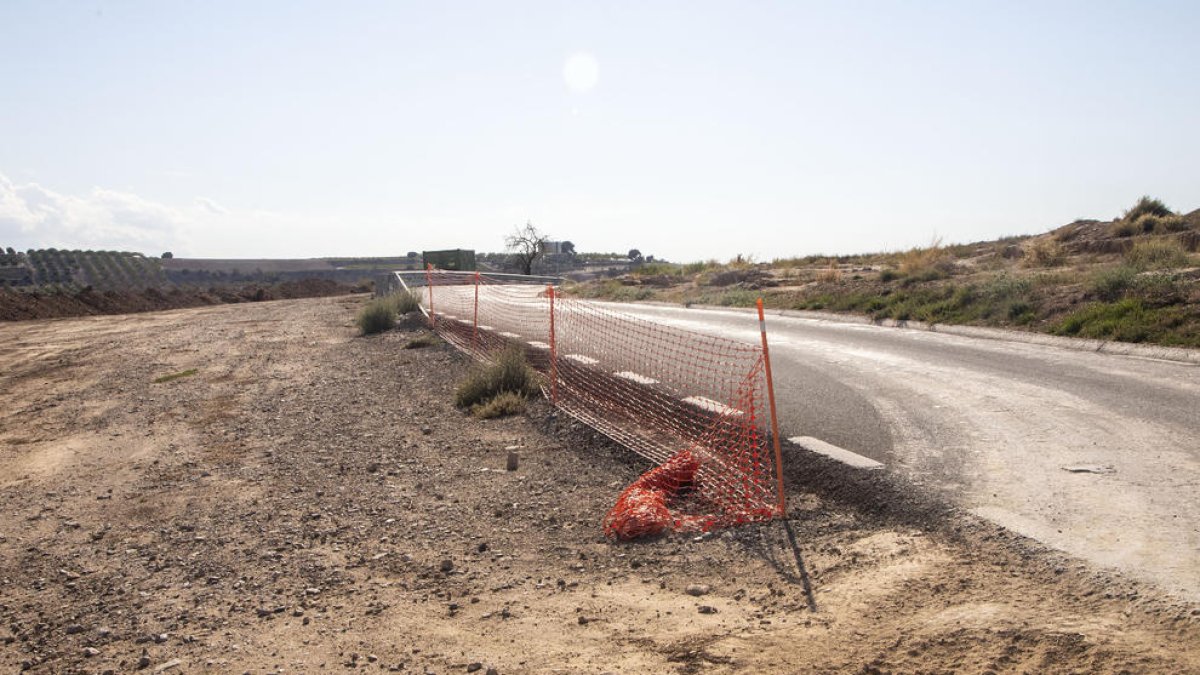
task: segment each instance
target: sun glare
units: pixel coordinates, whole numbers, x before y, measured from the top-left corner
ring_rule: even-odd
[[[583,93],[589,91],[597,84],[599,73],[598,62],[592,54],[580,52],[570,56],[565,63],[563,69],[563,76],[568,88],[576,92]]]

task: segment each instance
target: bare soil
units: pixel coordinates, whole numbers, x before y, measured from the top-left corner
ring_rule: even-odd
[[[951,509],[884,475],[856,474],[788,449],[789,520],[702,536],[674,535],[628,545],[604,540],[599,522],[621,489],[647,467],[637,457],[537,402],[526,416],[481,422],[453,408],[452,388],[470,364],[448,346],[402,349],[420,329],[412,326],[369,338],[356,337],[351,320],[363,299],[339,297],[0,325],[0,668],[41,672],[305,672],[361,668],[397,672],[769,672],[1200,672],[1200,609],[1093,568]],[[506,456],[516,446],[520,468],[506,471]],[[197,373],[156,384],[154,380],[195,368]]]

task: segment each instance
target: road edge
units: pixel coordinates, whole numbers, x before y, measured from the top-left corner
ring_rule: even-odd
[[[1200,366],[1200,350],[1175,347],[1157,346],[1102,340],[1058,336],[1007,329],[973,326],[929,323],[913,320],[877,319],[864,315],[846,314],[808,310],[766,309],[767,315],[826,321],[835,323],[869,325],[892,328],[919,330],[973,338],[1057,347],[1076,351],[1164,360]],[[633,304],[689,309],[700,309],[741,313],[755,312],[754,308],[731,307],[696,304],[687,305],[656,301],[640,301]]]

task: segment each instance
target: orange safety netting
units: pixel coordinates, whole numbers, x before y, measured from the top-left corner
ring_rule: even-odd
[[[531,366],[545,377],[544,392],[554,405],[657,464],[624,491],[603,524],[607,536],[627,538],[673,530],[702,530],[773,518],[781,511],[778,457],[771,454],[766,365],[763,347],[665,325],[620,313],[612,304],[558,296],[554,287],[519,276],[433,270],[422,273],[397,273],[397,277],[419,297],[433,329],[458,348],[485,362],[512,344],[522,347]]]

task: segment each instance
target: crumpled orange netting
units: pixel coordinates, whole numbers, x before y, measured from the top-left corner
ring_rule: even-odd
[[[684,450],[671,457],[667,462],[646,472],[622,492],[614,506],[604,519],[603,526],[605,535],[611,538],[628,539],[657,535],[668,529],[681,530],[708,530],[715,521],[711,516],[673,515],[667,504],[683,490],[693,487],[701,463],[690,451]]]

